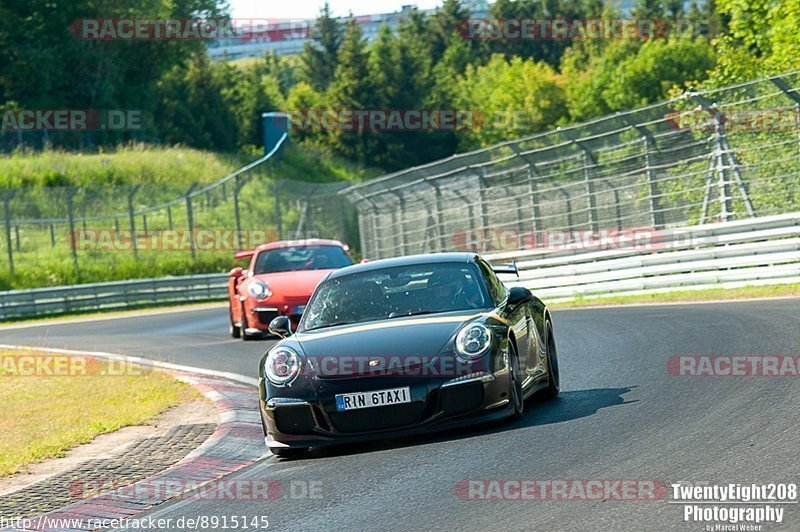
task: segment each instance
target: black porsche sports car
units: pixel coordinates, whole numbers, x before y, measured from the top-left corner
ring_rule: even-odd
[[[269,331],[283,338],[262,357],[259,370],[261,415],[267,447],[278,456],[291,456],[312,447],[441,430],[522,414],[525,398],[536,392],[551,398],[559,393],[558,360],[551,316],[546,306],[525,287],[506,288],[495,273],[517,271],[514,266],[491,266],[478,255],[467,253],[444,253],[380,260],[343,268],[330,273],[315,289],[294,335],[285,316],[273,319]]]

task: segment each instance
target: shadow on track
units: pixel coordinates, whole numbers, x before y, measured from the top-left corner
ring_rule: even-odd
[[[455,440],[487,434],[498,433],[530,427],[566,422],[594,415],[601,409],[635,402],[638,400],[627,400],[622,397],[637,387],[635,386],[619,388],[603,388],[569,391],[563,391],[558,398],[545,402],[539,401],[534,397],[526,400],[526,408],[522,419],[511,422],[507,420],[426,435],[385,440],[380,440],[344,446],[327,447],[312,450],[308,457],[331,457],[365,453],[388,449],[408,447]]]

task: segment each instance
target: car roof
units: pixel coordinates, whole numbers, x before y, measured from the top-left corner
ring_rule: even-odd
[[[341,241],[326,239],[302,239],[300,240],[286,240],[278,241],[262,244],[255,248],[255,251],[292,247],[299,247],[325,245],[346,248],[346,247]]]
[[[478,258],[477,253],[459,252],[446,252],[442,253],[421,254],[375,260],[338,269],[330,273],[326,279],[332,279],[352,274],[396,267],[409,266],[424,264],[445,263],[456,263],[460,262],[465,263],[475,262]]]

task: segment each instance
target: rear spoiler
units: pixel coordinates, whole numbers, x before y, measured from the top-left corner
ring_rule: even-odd
[[[515,262],[510,263],[497,264],[491,265],[493,272],[497,274],[513,274],[519,277],[519,273],[518,268]]]
[[[250,258],[255,254],[255,250],[241,250],[237,252],[236,252],[234,257],[236,260]]]

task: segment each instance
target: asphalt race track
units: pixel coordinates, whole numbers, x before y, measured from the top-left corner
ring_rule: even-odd
[[[717,484],[799,482],[800,473],[800,377],[676,377],[667,372],[667,361],[671,355],[800,355],[800,298],[768,301],[655,306],[561,311],[554,315],[561,364],[562,396],[548,403],[527,402],[523,420],[417,439],[375,443],[347,449],[316,451],[306,460],[283,461],[270,457],[235,475],[238,481],[275,479],[282,485],[282,496],[275,500],[181,500],[150,511],[154,517],[268,516],[270,530],[464,529],[469,530],[612,530],[653,529],[704,530],[703,523],[683,522],[683,504],[670,503],[671,493],[664,500],[599,502],[582,500],[514,501],[462,500],[456,493],[458,482],[469,479],[628,479]],[[244,342],[227,338],[227,310],[222,308],[133,318],[0,330],[0,343],[109,351],[150,357],[182,364],[255,376],[257,360],[271,342]],[[786,504],[783,524],[767,526],[761,530],[800,530],[800,506]]]

